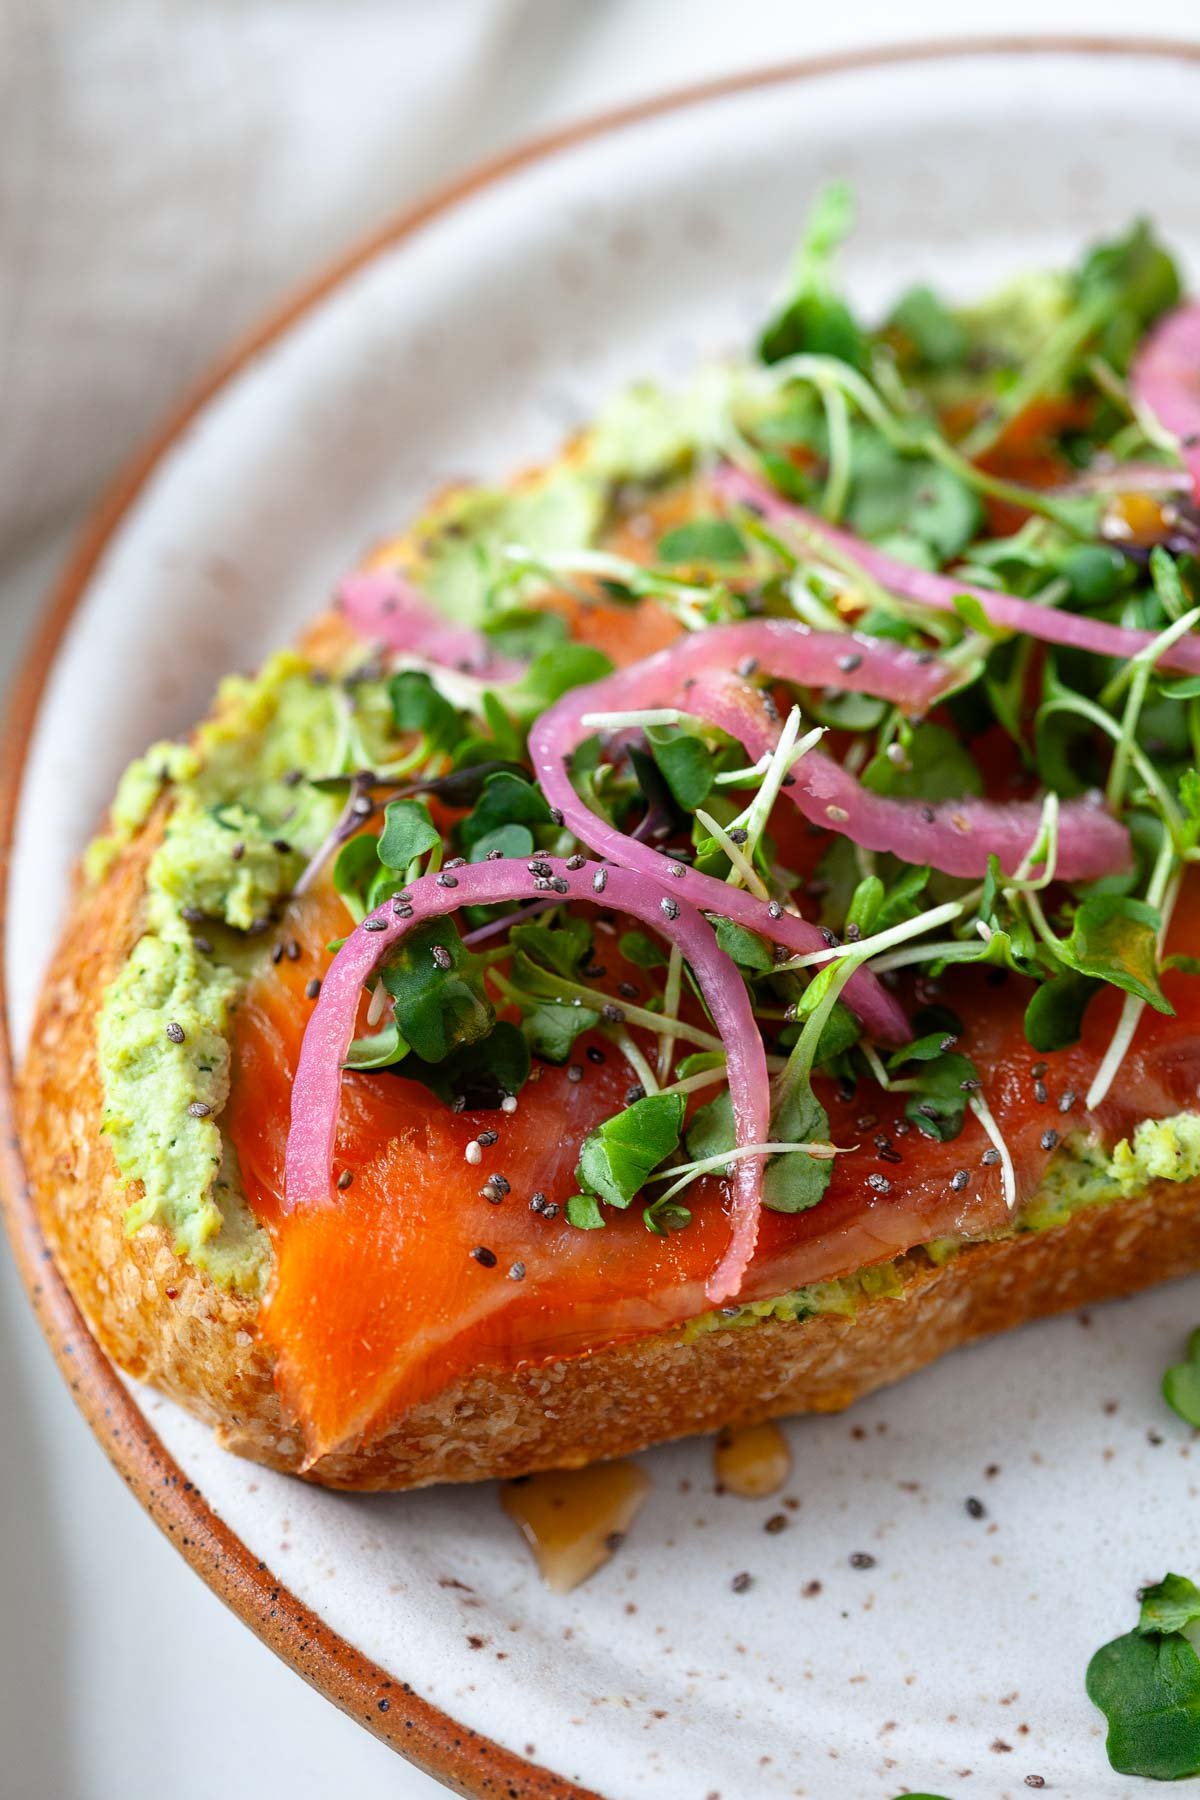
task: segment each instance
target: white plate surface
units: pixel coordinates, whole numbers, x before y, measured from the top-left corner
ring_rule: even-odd
[[[110,547],[59,656],[31,751],[13,873],[8,975],[14,1031],[21,1041],[48,946],[47,892],[65,897],[68,870],[126,759],[153,737],[186,729],[227,667],[248,667],[320,605],[340,569],[453,474],[495,475],[541,455],[626,377],[679,378],[705,354],[739,345],[764,309],[813,190],[832,174],[850,177],[861,195],[861,226],[848,261],[855,295],[869,308],[918,275],[964,294],[1150,210],[1196,269],[1200,251],[1200,66],[1045,54],[882,68],[751,92],[668,115],[576,147],[482,191],[342,285],[211,402],[164,461]],[[1190,1282],[962,1354],[841,1418],[792,1424],[795,1510],[781,1535],[761,1529],[777,1506],[714,1495],[709,1445],[697,1442],[647,1456],[655,1490],[623,1553],[585,1588],[564,1599],[545,1593],[490,1488],[373,1500],[323,1494],[226,1457],[175,1407],[145,1395],[151,1423],[230,1527],[339,1633],[459,1720],[616,1800],[741,1800],[744,1795],[884,1800],[907,1789],[1015,1798],[1032,1772],[1061,1800],[1100,1800],[1130,1792],[1104,1761],[1101,1722],[1081,1689],[1090,1651],[1132,1622],[1134,1589],[1171,1566],[1194,1574],[1197,1450],[1156,1396],[1160,1373],[1200,1314],[1200,1283]],[[734,1595],[729,1578],[745,1568],[755,1584]],[[871,1571],[848,1566],[860,1549],[877,1557]],[[986,1502],[985,1519],[967,1516],[967,1495]]]

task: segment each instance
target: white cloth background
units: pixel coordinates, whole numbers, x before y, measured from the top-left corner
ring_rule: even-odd
[[[846,45],[986,31],[1132,32],[1200,38],[1197,0],[1009,0],[1003,5],[936,0],[852,0],[837,9],[802,0],[449,0],[0,0],[0,677],[5,677],[65,545],[104,482],[221,347],[306,274],[428,188],[515,139],[587,111],[705,76]],[[251,1800],[433,1796],[435,1788],[311,1693],[219,1607],[130,1501],[72,1409],[0,1253],[0,1789],[9,1800]]]

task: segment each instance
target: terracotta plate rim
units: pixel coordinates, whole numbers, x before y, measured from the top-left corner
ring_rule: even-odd
[[[53,1262],[35,1215],[15,1122],[15,1077],[4,974],[10,865],[24,769],[38,710],[60,645],[106,547],[169,451],[203,408],[261,352],[357,272],[473,196],[542,161],[650,119],[761,88],[889,67],[991,56],[1150,57],[1200,63],[1200,44],[1163,38],[1019,34],[932,40],[870,47],[783,63],[669,91],[548,132],[490,159],[397,216],[302,287],[221,358],[117,477],[85,523],[48,598],[45,617],[17,671],[0,733],[0,1201],[17,1268],[51,1350],[84,1418],[140,1504],[198,1574],[262,1641],[311,1685],[411,1761],[458,1793],[480,1800],[603,1800],[593,1791],[526,1760],[458,1723],[324,1625],[222,1522],[168,1452],[90,1332]]]

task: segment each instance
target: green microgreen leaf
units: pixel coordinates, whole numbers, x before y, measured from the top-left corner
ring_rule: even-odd
[[[385,868],[403,873],[414,859],[422,856],[441,843],[440,834],[431,819],[427,806],[420,799],[394,800],[386,806],[384,828],[376,846],[378,860]]]
[[[568,633],[567,622],[561,613],[547,609],[509,608],[486,619],[481,626],[495,651],[500,655],[527,662],[540,654],[552,651],[567,640]]]
[[[372,834],[366,833],[350,839],[339,851],[333,863],[332,878],[335,889],[347,903],[356,919],[362,919],[368,910],[367,897],[370,886],[380,869],[377,840]]]
[[[677,804],[686,812],[692,812],[706,801],[712,788],[715,771],[715,759],[701,738],[672,726],[650,726],[645,734],[655,762]]]
[[[1076,912],[1070,937],[1059,946],[1057,954],[1063,963],[1080,974],[1102,979],[1144,1000],[1160,1012],[1173,1016],[1174,1010],[1162,991],[1158,971],[1157,939],[1162,920],[1158,909],[1139,899],[1104,892],[1087,898]]]
[[[1031,1046],[1041,1052],[1051,1052],[1068,1047],[1079,1040],[1086,1008],[1102,984],[1098,981],[1071,971],[1065,971],[1037,987],[1026,1008],[1024,1019],[1025,1036]]]
[[[685,1108],[683,1095],[663,1093],[642,1098],[590,1131],[582,1144],[576,1174],[581,1186],[615,1208],[627,1207],[655,1168],[678,1147]]]
[[[379,1069],[400,1061],[408,1053],[408,1046],[402,1037],[393,1017],[377,1031],[356,1039],[351,1043],[344,1065],[346,1069],[365,1070]]]
[[[568,641],[536,656],[520,680],[504,689],[505,702],[522,722],[530,722],[569,690],[598,680],[612,671],[613,665],[607,654],[592,646]]]
[[[947,1033],[935,1031],[894,1053],[889,1062],[894,1070],[915,1062],[916,1069],[904,1078],[917,1084],[905,1104],[906,1117],[926,1136],[944,1142],[954,1140],[962,1131],[969,1095],[979,1083],[978,1070],[969,1058],[947,1046]]]
[[[943,369],[963,361],[969,348],[969,336],[964,326],[930,287],[921,285],[908,289],[896,304],[888,320],[889,327],[903,338],[914,362],[928,369]]]
[[[511,823],[501,825],[473,841],[468,853],[468,860],[472,863],[483,862],[496,853],[505,858],[528,858],[535,848],[533,834],[526,825]]]
[[[721,917],[715,920],[715,935],[718,946],[741,967],[756,972],[767,972],[773,968],[773,956],[761,938],[746,928],[728,919]]]
[[[660,941],[638,931],[631,931],[621,935],[618,941],[619,951],[624,960],[636,967],[647,969],[666,966],[669,958]]]
[[[395,725],[398,731],[420,733],[432,748],[448,748],[461,734],[461,723],[457,710],[436,688],[427,673],[408,670],[393,675],[387,685]]]
[[[1200,1329],[1192,1332],[1188,1340],[1186,1360],[1167,1369],[1164,1375],[1162,1387],[1164,1398],[1181,1419],[1193,1427],[1200,1428]]]
[[[1200,1620],[1200,1589],[1188,1578],[1168,1572],[1159,1583],[1143,1588],[1140,1595],[1140,1611],[1137,1629],[1140,1633],[1182,1631],[1189,1625]]]
[[[657,550],[658,560],[667,563],[729,563],[743,561],[748,553],[745,540],[728,520],[713,518],[692,521],[669,531],[660,539]]]
[[[904,761],[899,761],[881,753],[872,758],[863,772],[863,784],[875,792],[902,798],[920,799],[930,803],[981,794],[983,790],[982,776],[976,762],[960,739],[947,728],[938,724],[925,724],[912,729],[903,745]]]
[[[485,1036],[471,1042],[462,1042],[439,1061],[427,1061],[411,1053],[395,1070],[398,1075],[421,1082],[448,1106],[460,1101],[466,1111],[498,1108],[506,1096],[518,1094],[530,1071],[530,1049],[519,1027],[502,1020]]]
[[[544,1061],[557,1065],[565,1063],[569,1059],[577,1037],[600,1024],[600,1012],[583,1005],[560,1004],[548,999],[522,1001],[521,1028],[532,1054]]]
[[[815,1206],[825,1195],[832,1173],[833,1161],[798,1152],[773,1157],[765,1168],[763,1183],[763,1205],[773,1211],[793,1215]],[[825,1109],[817,1099],[807,1078],[791,1082],[786,1093],[772,1108],[771,1135],[773,1141],[795,1143],[828,1140],[830,1123]]]
[[[507,771],[501,771],[487,777],[478,801],[470,814],[459,823],[458,831],[462,844],[469,854],[480,840],[506,825],[517,824],[533,826],[551,823],[550,809],[539,789],[524,777]]]
[[[494,1024],[494,1012],[483,985],[484,964],[464,946],[450,919],[436,919],[414,929],[400,943],[382,971],[382,980],[393,1000],[396,1025],[417,1056],[430,1063],[442,1062],[459,1045],[472,1043],[488,1035]],[[440,966],[448,957],[449,967]]]
[[[605,1224],[599,1200],[592,1194],[577,1194],[568,1198],[566,1205],[566,1217],[570,1224],[584,1230],[603,1228]]]
[[[1200,1661],[1187,1638],[1178,1632],[1145,1634],[1134,1630],[1100,1648],[1090,1660],[1086,1680],[1087,1694],[1108,1720],[1106,1748],[1111,1766],[1120,1773],[1168,1781],[1200,1773]]]
[[[587,957],[593,942],[591,927],[585,918],[570,914],[562,916],[553,927],[538,920],[515,926],[508,935],[511,947],[534,963],[570,979],[577,979],[578,967]]]

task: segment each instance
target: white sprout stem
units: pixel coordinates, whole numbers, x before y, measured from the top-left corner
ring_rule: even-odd
[[[377,1026],[387,1010],[388,1002],[390,997],[383,982],[379,979],[373,987],[367,1014],[366,1022],[369,1028],[373,1028]]]
[[[1102,1104],[1109,1092],[1129,1049],[1146,1004],[1138,995],[1126,994],[1113,1036],[1097,1070],[1085,1099],[1087,1110],[1093,1111]],[[1145,895],[1149,905],[1161,907],[1157,952],[1161,955],[1171,917],[1178,899],[1182,881],[1182,870],[1175,867],[1169,844],[1164,844]]]
[[[700,1160],[661,1171],[648,1177],[648,1182],[675,1176],[679,1178],[657,1198],[656,1204],[665,1204],[702,1175],[718,1170],[727,1171],[735,1162],[754,1156],[804,1153],[816,1160],[830,1160],[842,1153],[837,1145],[816,1140],[802,1143],[762,1143],[734,1148]]]
[[[700,1071],[690,1076],[675,1082],[660,1091],[685,1095],[727,1080],[727,1065],[723,1062],[713,1067]],[[786,1066],[786,1058],[779,1056],[767,1056],[766,1063],[769,1073],[778,1073]]]
[[[799,740],[800,712],[799,706],[793,706],[781,730],[779,739],[757,792],[735,825],[746,829],[748,835],[747,856],[752,858],[759,839],[764,831],[785,779],[792,769],[825,735],[825,727],[814,727]]]
[[[1173,645],[1191,632],[1200,621],[1200,607],[1196,607],[1182,615],[1138,651],[1112,679],[1101,694],[1101,702],[1109,706],[1124,687],[1143,666],[1155,666]]]
[[[730,839],[726,830],[708,813],[697,806],[694,817],[714,839],[729,859],[733,869],[740,873],[748,889],[763,901],[769,900],[769,893],[761,878],[745,856],[741,847]]]
[[[664,995],[664,1019],[672,1021],[677,1017],[680,1002],[682,969],[682,955],[677,945],[671,945]],[[674,1041],[668,1032],[663,1032],[659,1037],[656,1075],[660,1085],[669,1079],[674,1052]]]
[[[674,726],[691,717],[676,708],[641,709],[640,710],[595,712],[582,715],[580,723],[592,730],[613,730],[632,729],[656,726]]]
[[[714,786],[746,786],[750,781],[760,779],[770,764],[770,753],[765,753],[756,764],[719,774],[714,777]]]
[[[992,1113],[981,1094],[971,1094],[968,1102],[971,1110],[979,1120],[1000,1158],[1002,1188],[1006,1204],[1010,1213],[1016,1209],[1018,1197],[1014,1165],[1006,1142]]]
[[[1134,670],[1106,786],[1106,803],[1114,813],[1120,812],[1127,783],[1131,757],[1135,747],[1135,735],[1141,710],[1147,693],[1152,670],[1150,665],[1142,664]]]
[[[781,970],[808,967],[852,957],[858,962],[867,960],[875,955],[926,931],[951,922],[962,915],[964,909],[962,901],[949,901],[858,942],[832,946],[802,954],[779,965]]]
[[[873,963],[874,973],[879,974],[896,969],[944,959],[948,961],[976,960],[978,953],[974,943],[950,939],[914,946],[881,956]]]
[[[659,1085],[654,1072],[649,1063],[629,1031],[623,1028],[612,1030],[611,1036],[614,1042],[636,1076],[647,1096],[659,1092]]]
[[[633,588],[660,588],[674,597],[702,601],[710,598],[710,588],[671,579],[656,579],[643,565],[613,553],[582,547],[560,552],[535,552],[520,544],[507,544],[501,554],[510,562],[527,565],[554,575],[575,573],[596,575],[619,581]]]

